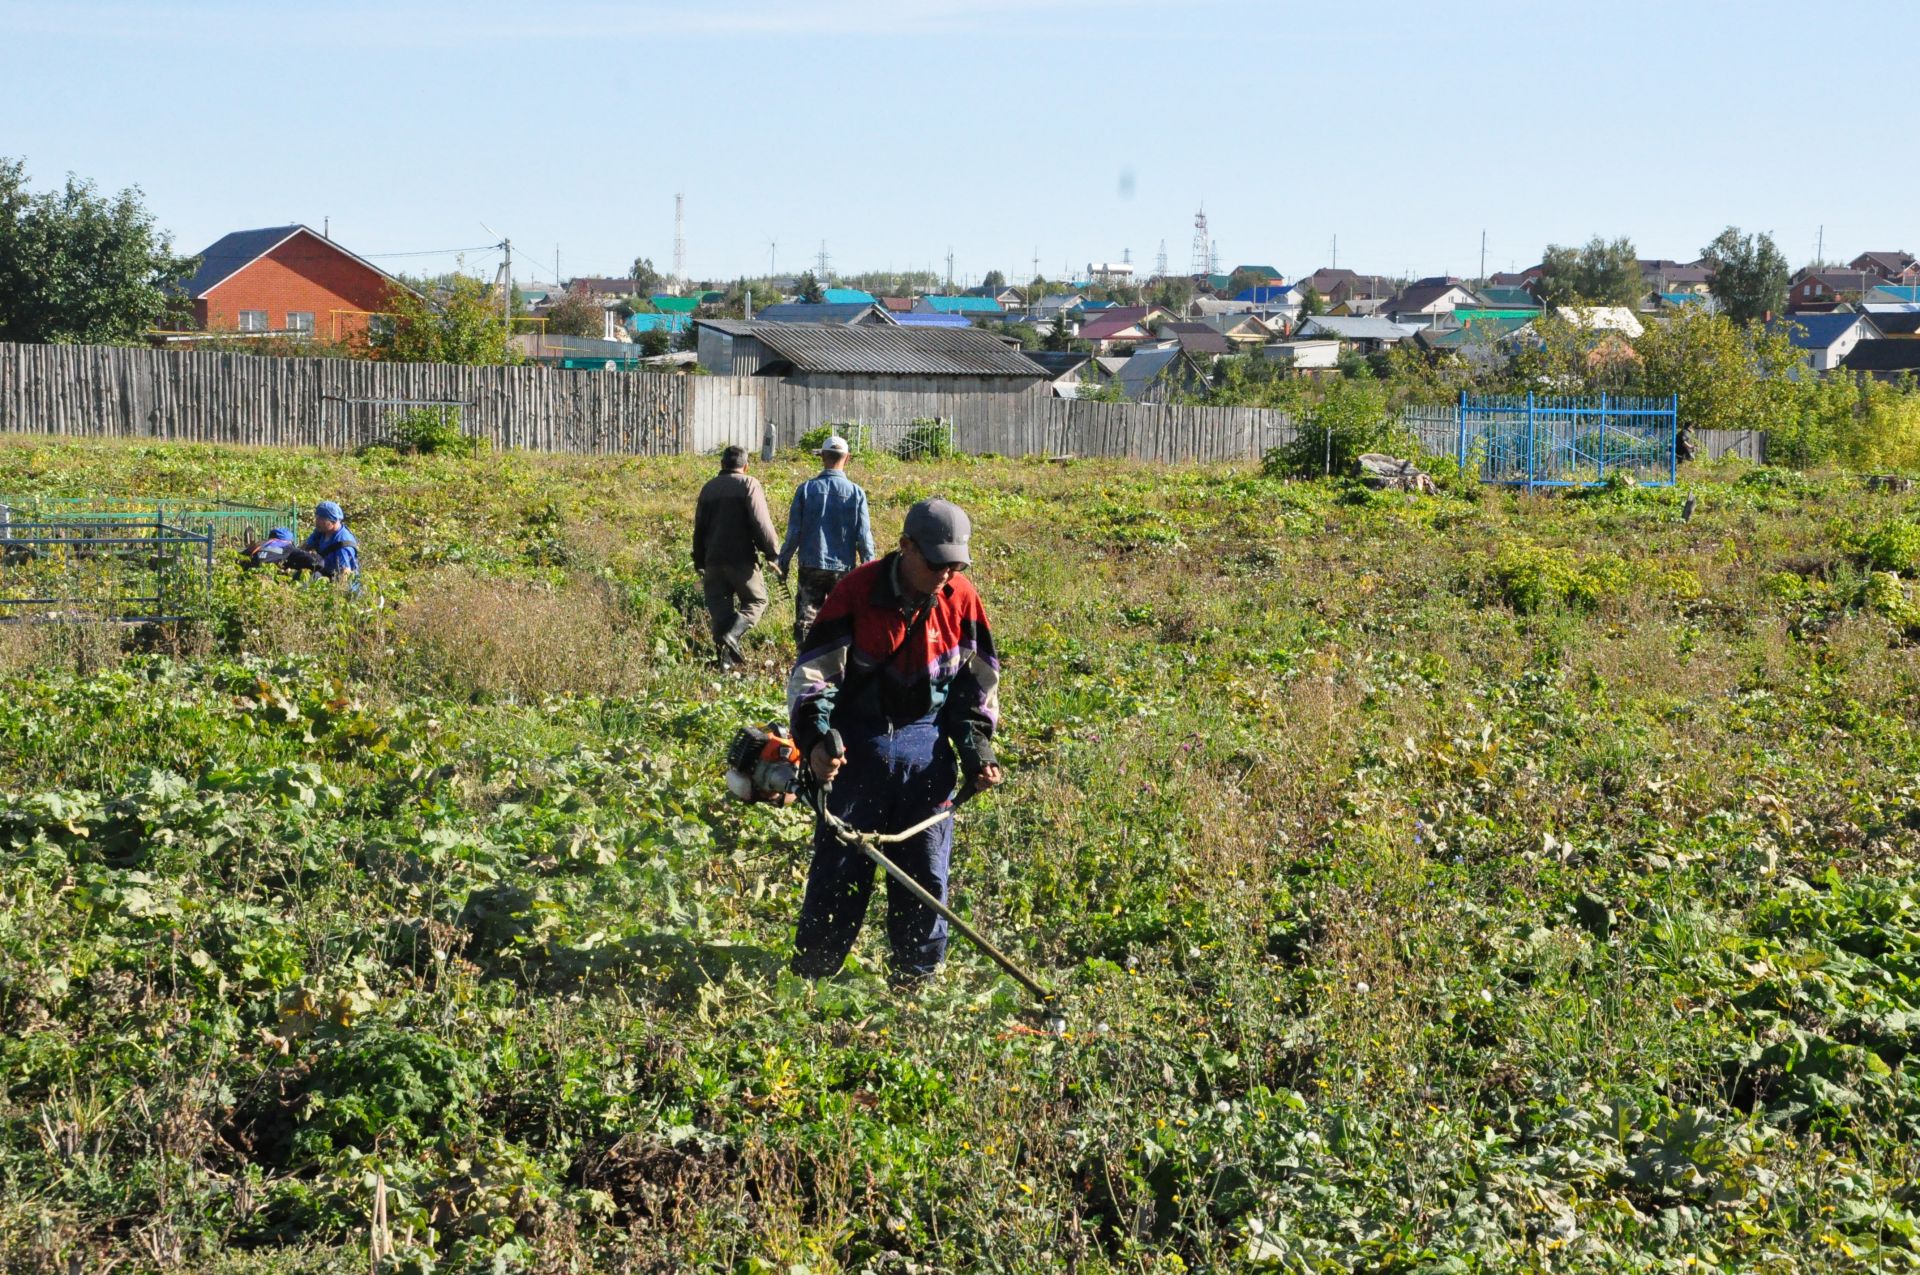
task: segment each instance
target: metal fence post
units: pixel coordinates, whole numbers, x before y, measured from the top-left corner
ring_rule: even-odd
[[[1466,420],[1467,392],[1463,390],[1456,405],[1456,421],[1458,437],[1457,447],[1458,451],[1457,462],[1460,478],[1464,482],[1467,456],[1466,435]]]
[[[1598,478],[1603,485],[1606,477],[1605,470],[1606,454],[1611,432],[1611,423],[1608,404],[1608,395],[1604,390],[1600,397],[1600,429],[1598,453]]]
[[[1534,490],[1535,480],[1535,391],[1529,390],[1527,398],[1527,424],[1526,481],[1527,489],[1530,493]]]
[[[1677,483],[1677,393],[1669,395],[1669,421],[1668,438],[1670,485]]]

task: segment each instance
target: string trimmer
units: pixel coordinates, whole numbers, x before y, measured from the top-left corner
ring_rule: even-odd
[[[970,782],[963,784],[946,806],[937,813],[903,831],[889,834],[856,830],[829,810],[829,801],[832,785],[830,781],[818,785],[815,809],[826,826],[844,842],[854,846],[917,899],[937,913],[1033,995],[1038,1003],[1027,1014],[1039,1020],[1051,1033],[1064,1033],[1066,1023],[1056,1007],[1054,994],[890,859],[880,847],[906,842],[956,814],[958,808],[980,791]],[[833,758],[844,757],[845,745],[837,730],[829,730],[825,740]]]

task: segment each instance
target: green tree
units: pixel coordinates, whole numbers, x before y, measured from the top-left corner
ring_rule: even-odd
[[[1683,307],[1665,324],[1650,325],[1635,344],[1641,363],[1640,381],[1643,391],[1656,397],[1677,396],[1681,426],[1695,430],[1745,429],[1762,430],[1786,438],[1796,426],[1803,389],[1793,376],[1802,360],[1785,332],[1743,328],[1725,314],[1708,314],[1696,307]]]
[[[1582,249],[1549,244],[1543,256],[1539,295],[1547,306],[1570,304],[1632,306],[1638,303],[1644,287],[1634,245],[1625,236],[1609,241],[1595,235]]]
[[[1267,454],[1264,467],[1271,473],[1298,476],[1350,473],[1359,454],[1391,448],[1394,428],[1388,416],[1388,397],[1386,387],[1366,373],[1329,379],[1318,402],[1311,407],[1309,417],[1301,422],[1292,442]]]
[[[1039,331],[1032,324],[1015,322],[1001,322],[991,325],[993,330],[1002,335],[1011,337],[1018,340],[1022,349],[1036,349],[1042,347],[1043,339]]]
[[[631,270],[635,293],[646,298],[661,290],[664,280],[648,258],[638,256],[633,263]]]
[[[1736,227],[1729,226],[1700,252],[1714,273],[1709,287],[1723,311],[1740,324],[1752,323],[1772,313],[1784,311],[1789,283],[1789,263],[1768,234],[1742,235]]]
[[[982,287],[990,289],[1000,289],[1006,287],[1006,280],[1002,271],[995,269],[987,272],[982,282]]]
[[[698,331],[694,324],[690,321],[673,335],[672,347],[675,351],[685,353],[697,353],[698,345]]]
[[[1302,318],[1317,315],[1324,314],[1328,308],[1324,297],[1313,284],[1308,284],[1302,295],[1300,314]]]
[[[655,357],[668,354],[672,347],[672,335],[665,327],[653,327],[639,334],[636,343],[646,357]]]
[[[374,341],[375,351],[386,360],[484,365],[520,362],[508,341],[508,324],[494,291],[477,279],[455,275],[439,292],[437,301],[403,286],[390,289],[386,305],[393,321]]]
[[[811,304],[821,303],[824,299],[824,291],[819,281],[811,270],[801,276],[797,282],[797,293],[800,301]]]
[[[549,334],[593,338],[601,337],[605,330],[604,310],[600,303],[582,293],[570,292],[548,309],[546,316],[546,330]]]
[[[1194,298],[1196,290],[1191,280],[1178,276],[1170,276],[1155,280],[1150,299],[1153,304],[1160,305],[1180,315],[1186,314]]]
[[[184,317],[184,298],[175,290],[197,267],[197,259],[174,256],[169,237],[157,228],[137,187],[103,197],[93,184],[69,174],[62,190],[35,195],[27,191],[24,161],[0,158],[0,340],[28,343],[118,343],[134,341],[172,311],[175,323]]]

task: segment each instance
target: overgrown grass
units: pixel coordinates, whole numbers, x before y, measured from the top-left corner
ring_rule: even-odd
[[[370,566],[358,597],[228,569],[207,624],[116,645],[90,629],[0,632],[0,1264],[9,1269],[365,1270],[376,1248],[386,1269],[679,1270],[1904,1270],[1920,1264],[1920,872],[1920,692],[1900,534],[1916,505],[1836,477],[1700,472],[1690,523],[1675,491],[1544,498],[1476,491],[1418,500],[1237,470],[967,461],[857,464],[884,545],[913,500],[938,490],[975,515],[977,576],[1005,652],[1007,787],[960,817],[957,904],[1064,992],[1068,1037],[1022,1032],[1015,986],[960,944],[940,982],[911,1000],[886,992],[869,932],[848,975],[815,987],[783,973],[807,853],[800,815],[724,803],[717,758],[735,726],[776,711],[791,639],[775,614],[750,639],[751,676],[713,675],[686,552],[690,504],[710,462],[274,453],[135,445],[0,446],[0,491],[222,492],[348,506]],[[813,460],[756,467],[778,506]]]

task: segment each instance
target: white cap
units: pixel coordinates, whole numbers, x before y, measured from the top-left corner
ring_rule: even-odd
[[[837,433],[828,437],[821,445],[819,449],[820,454],[839,454],[844,455],[850,453],[850,447],[846,439]]]

